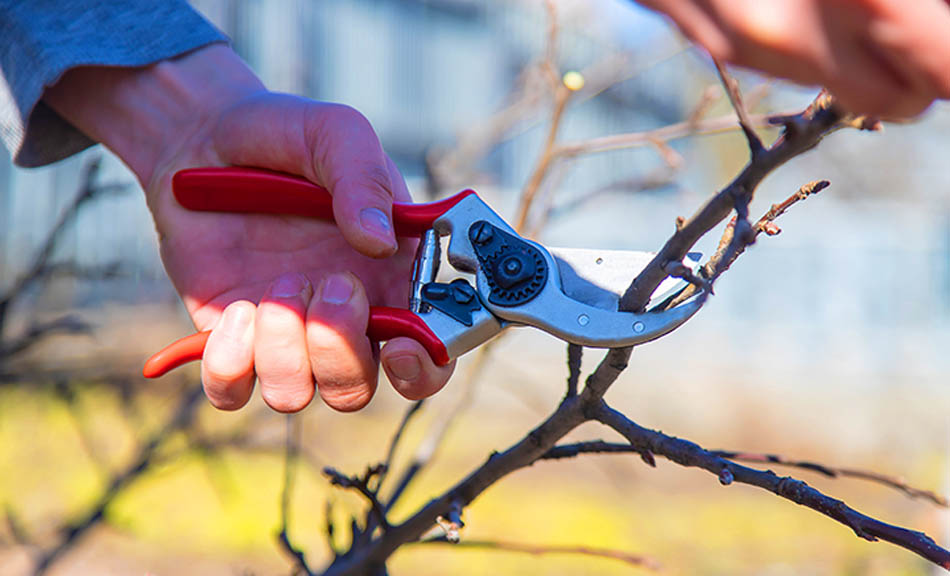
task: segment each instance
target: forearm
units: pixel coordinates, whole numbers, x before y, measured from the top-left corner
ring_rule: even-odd
[[[104,144],[118,155],[135,173],[144,187],[148,186],[156,167],[182,143],[191,138],[200,137],[201,130],[210,125],[220,112],[251,93],[263,90],[263,85],[241,59],[226,45],[217,44],[202,48],[176,58],[139,68],[81,67],[68,71],[60,81],[46,91],[44,99],[53,109],[91,138]]]

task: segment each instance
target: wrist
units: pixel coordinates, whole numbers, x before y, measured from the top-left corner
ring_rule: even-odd
[[[262,91],[264,87],[250,69],[229,47],[220,44],[205,47],[181,56],[141,68],[81,67],[68,71],[60,81],[46,91],[44,98],[57,112],[94,140],[102,143],[118,155],[136,175],[143,187],[147,188],[155,174],[156,168],[209,128],[222,111],[251,94]]]

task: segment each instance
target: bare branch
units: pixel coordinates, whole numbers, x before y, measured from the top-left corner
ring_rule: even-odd
[[[735,233],[736,220],[734,219],[725,228],[721,237],[716,251],[703,266],[702,275],[707,281],[710,286],[744,253],[747,243],[738,243],[735,239]],[[778,235],[781,231],[775,224],[775,220],[786,212],[789,208],[798,203],[830,186],[830,182],[822,180],[804,185],[795,193],[779,204],[773,204],[769,210],[751,227],[751,237],[753,241],[762,233],[771,236]],[[687,300],[697,292],[695,287],[687,287],[684,291],[671,301],[668,306],[672,307]]]
[[[791,460],[779,455],[719,450],[709,450],[710,454],[733,461],[776,464],[811,471],[830,478],[857,478],[880,484],[897,490],[914,499],[925,499],[941,507],[950,507],[947,498],[932,491],[916,488],[906,483],[904,479],[869,471],[836,467],[808,461]],[[620,453],[641,454],[640,448],[627,443],[615,443],[597,440],[556,446],[542,456],[540,460],[556,460],[573,458],[583,454],[615,454]],[[647,462],[654,467],[655,462]]]
[[[528,216],[536,196],[554,158],[554,149],[563,114],[573,91],[562,84],[555,89],[554,102],[548,131],[542,152],[530,177],[522,192],[514,222],[514,228],[519,231],[523,230],[527,222]]]
[[[120,192],[129,188],[120,184],[100,185],[96,184],[102,158],[95,157],[86,164],[79,189],[72,201],[62,212],[56,222],[50,230],[27,270],[15,280],[10,288],[0,295],[0,333],[5,324],[6,314],[12,302],[21,296],[27,288],[40,279],[51,269],[49,264],[62,233],[78,213],[82,206],[100,194],[114,192]]]
[[[569,373],[567,384],[567,397],[573,397],[577,395],[578,389],[578,385],[582,369],[583,347],[576,344],[568,344],[567,349],[567,361]]]
[[[423,544],[427,545],[440,544],[451,545],[455,548],[488,550],[523,553],[538,556],[556,554],[579,555],[620,561],[629,565],[653,571],[661,570],[661,565],[654,559],[646,556],[636,555],[618,550],[580,546],[535,545],[502,541],[474,540],[462,540],[458,542],[453,542],[445,537],[437,537],[410,543],[415,545]]]
[[[425,399],[412,403],[405,412],[401,421],[393,435],[386,457],[382,464],[381,470],[377,476],[377,481],[373,490],[374,494],[378,494],[392,465],[394,456],[404,432],[411,420],[420,410],[425,404]]]
[[[619,193],[632,194],[663,189],[674,185],[676,172],[671,170],[667,167],[663,167],[645,175],[616,181],[594,189],[589,192],[577,196],[559,204],[550,206],[545,215],[545,219],[554,219],[573,214],[579,208],[597,198],[610,193]],[[561,162],[558,166],[563,166],[566,162]],[[543,219],[541,223],[546,223]]]
[[[641,451],[629,444],[610,443],[602,440],[596,440],[555,446],[539,458],[541,460],[557,460],[577,457],[582,454],[590,454],[594,453],[601,454],[628,453],[634,453],[639,454],[646,464],[652,467],[656,466],[655,460],[649,451]]]
[[[19,517],[8,502],[4,508],[4,518],[8,533],[9,533],[13,543],[20,546],[29,546],[33,544],[29,535],[23,525]]]
[[[654,146],[658,142],[669,142],[693,136],[702,136],[729,133],[737,130],[737,116],[733,114],[704,120],[688,120],[648,131],[624,133],[572,142],[561,143],[551,153],[558,157],[572,157],[646,146]],[[751,125],[765,127],[774,126],[774,115],[750,115]]]
[[[724,486],[736,482],[756,486],[803,506],[810,508],[852,529],[857,536],[869,541],[885,540],[915,553],[945,569],[950,570],[950,551],[939,546],[926,534],[887,524],[854,510],[841,501],[829,497],[799,480],[789,477],[780,477],[769,471],[762,471],[737,464],[714,454],[691,442],[641,427],[621,413],[603,403],[591,412],[593,417],[618,432],[635,448],[659,455],[682,466],[702,468],[716,475]]]
[[[0,342],[0,361],[23,353],[54,334],[90,334],[92,330],[90,325],[75,315],[67,315],[48,322],[43,322],[35,324],[24,334],[9,343]]]
[[[747,219],[733,221],[727,228],[720,242],[720,247],[704,268],[704,274],[712,283],[733,264],[748,246],[755,242],[756,238],[763,232],[770,236],[780,234],[780,229],[774,225],[775,220],[786,212],[790,207],[812,195],[821,191],[830,186],[830,182],[822,180],[809,183],[803,186],[794,194],[779,204],[773,204],[769,210],[754,225],[750,225]],[[737,223],[744,224],[743,233],[737,234]],[[722,248],[726,241],[726,249]]]
[[[435,524],[438,517],[447,515],[454,506],[466,506],[485,490],[503,477],[514,471],[530,465],[539,457],[546,452],[561,438],[585,420],[582,396],[563,400],[557,410],[525,437],[502,453],[494,453],[476,470],[448,491],[434,499],[400,525],[393,527],[364,547],[359,555],[339,557],[325,572],[325,576],[334,576],[363,574],[367,567],[380,565],[403,544],[417,540]]]
[[[188,427],[193,420],[197,407],[204,396],[202,388],[198,386],[192,388],[180,401],[171,418],[160,431],[141,447],[131,465],[113,477],[106,490],[89,510],[79,519],[63,529],[63,538],[54,546],[41,553],[34,569],[34,575],[41,576],[50,568],[56,560],[78,543],[88,530],[103,520],[106,510],[121,492],[150,468],[155,461],[156,451],[173,434]]]
[[[290,520],[290,504],[294,488],[296,469],[299,458],[301,425],[300,419],[292,415],[287,415],[285,419],[286,423],[286,435],[284,461],[284,472],[280,506],[280,528],[277,535],[278,542],[283,550],[293,557],[297,568],[309,576],[313,574],[306,560],[305,553],[290,541],[288,527]]]
[[[716,450],[709,453],[734,461],[774,464],[808,470],[832,478],[840,478],[844,477],[861,479],[893,488],[914,499],[924,499],[944,508],[950,507],[947,497],[932,491],[916,488],[910,485],[902,478],[882,474],[870,471],[836,467],[807,461],[791,460],[779,455]]]
[[[502,335],[484,345],[477,350],[466,374],[456,386],[462,390],[458,399],[452,407],[439,413],[422,441],[417,448],[407,467],[389,498],[386,506],[387,510],[392,509],[419,473],[435,459],[449,431],[461,413],[470,405],[475,389],[476,382],[493,347],[505,337]]]
[[[822,95],[805,111],[799,115],[799,126],[794,132],[788,130],[772,145],[753,158],[733,181],[711,199],[692,217],[683,223],[655,257],[633,282],[621,300],[622,309],[640,311],[645,307],[654,291],[667,276],[666,268],[667,262],[680,261],[698,240],[721,221],[737,206],[748,205],[757,187],[767,175],[786,162],[812,148],[827,135],[843,127],[848,119],[842,115],[830,97]]]
[[[345,475],[330,467],[324,467],[323,472],[327,477],[332,485],[341,487],[354,489],[364,496],[364,497],[370,505],[377,524],[385,530],[389,530],[390,526],[385,514],[385,509],[378,499],[375,493],[370,489],[368,485],[373,476],[379,473],[382,468],[376,467],[369,468],[363,476],[359,477],[353,477]]]
[[[738,86],[738,83],[722,63],[715,59],[713,59],[716,68],[726,92],[733,107],[737,114],[740,126],[747,139],[752,157],[754,158],[764,150],[764,146],[761,140],[755,131],[747,110],[743,102],[742,96]]]

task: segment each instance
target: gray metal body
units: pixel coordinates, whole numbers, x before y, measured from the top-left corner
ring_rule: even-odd
[[[436,309],[420,310],[418,314],[445,344],[450,357],[457,357],[477,347],[512,325],[526,325],[541,329],[565,341],[591,347],[606,348],[636,345],[661,337],[681,325],[700,309],[706,299],[703,293],[670,310],[638,314],[618,311],[619,298],[631,279],[653,259],[653,253],[563,249],[549,249],[523,238],[541,252],[550,271],[547,282],[533,300],[517,306],[505,307],[489,303],[490,288],[468,235],[468,230],[475,222],[485,221],[512,234],[518,234],[475,194],[467,197],[435,221],[433,228],[438,236],[424,236],[418,257],[427,260],[418,264],[429,276],[416,275],[416,282],[433,281],[438,267],[431,265],[432,254],[438,251],[431,244],[443,236],[449,236],[447,256],[449,262],[456,270],[473,274],[482,307],[473,314],[472,326],[467,326]],[[656,302],[686,285],[681,280],[669,279],[658,289]]]

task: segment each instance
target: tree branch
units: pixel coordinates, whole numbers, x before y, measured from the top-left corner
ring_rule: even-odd
[[[131,483],[149,469],[154,462],[157,449],[173,434],[189,426],[193,419],[199,402],[204,396],[202,388],[198,386],[192,388],[180,401],[171,418],[160,431],[141,447],[132,464],[113,477],[106,490],[91,508],[79,519],[63,529],[64,536],[58,544],[40,554],[34,569],[34,576],[40,576],[46,572],[56,560],[78,543],[88,530],[103,520],[106,510],[120,493]]]
[[[416,545],[451,545],[455,548],[489,550],[529,554],[535,556],[558,554],[576,555],[620,561],[631,566],[642,568],[652,571],[661,571],[661,565],[654,559],[647,556],[637,555],[618,550],[580,546],[535,545],[502,541],[474,540],[466,540],[454,542],[443,536],[409,543]]]
[[[717,60],[713,59],[716,68],[722,83],[729,98],[730,102],[738,117],[739,124],[747,140],[753,159],[764,150],[764,146],[761,140],[755,131],[747,110],[743,102],[742,96],[736,79],[731,75],[723,64]]]
[[[716,450],[709,452],[715,455],[733,461],[775,464],[812,471],[830,478],[841,478],[845,477],[861,479],[896,489],[912,499],[925,499],[941,507],[948,508],[950,504],[946,497],[933,491],[916,488],[910,485],[902,478],[882,474],[870,471],[836,467],[807,461],[791,460],[779,455]]]
[[[389,529],[390,525],[386,517],[385,509],[378,499],[375,493],[369,487],[369,483],[374,475],[379,473],[381,467],[370,467],[362,477],[353,477],[343,474],[331,467],[324,467],[323,472],[327,477],[332,485],[341,487],[354,489],[360,493],[369,503],[377,525],[382,527],[384,531]]]
[[[6,315],[13,302],[23,294],[27,288],[56,268],[49,265],[50,260],[63,232],[85,204],[102,193],[126,191],[127,186],[120,184],[97,185],[96,180],[98,176],[101,163],[101,157],[94,157],[85,165],[79,189],[72,201],[62,212],[56,222],[47,234],[40,248],[26,271],[18,277],[7,291],[0,294],[0,335],[2,335],[7,317]]]
[[[567,361],[569,374],[567,382],[567,397],[573,397],[577,395],[578,391],[578,385],[582,369],[583,347],[576,344],[568,344],[567,349]]]
[[[697,241],[726,217],[737,206],[747,205],[759,184],[774,170],[793,158],[811,149],[827,135],[849,124],[851,119],[841,113],[830,96],[823,93],[803,112],[792,120],[786,117],[786,129],[774,144],[753,157],[739,175],[728,185],[707,202],[694,216],[682,223],[656,256],[636,278],[621,299],[621,309],[640,311],[644,309],[654,291],[667,276],[666,263],[681,261]],[[792,130],[787,127],[794,124],[796,128]]]
[[[410,422],[425,404],[425,399],[412,403],[406,410],[401,421],[392,437],[386,457],[382,464],[381,470],[377,476],[377,480],[376,485],[373,490],[374,494],[378,494],[392,465],[395,454],[404,433]]]
[[[290,504],[294,487],[296,469],[299,458],[300,446],[299,442],[301,425],[299,419],[293,415],[285,416],[286,424],[286,436],[284,456],[284,473],[280,504],[280,526],[277,536],[278,541],[282,548],[293,558],[297,567],[309,576],[314,575],[306,560],[305,553],[290,541],[288,527],[290,519]]]
[[[621,413],[602,403],[591,413],[594,418],[618,432],[638,451],[650,451],[684,467],[698,467],[717,475],[722,485],[729,485],[735,482],[756,486],[798,504],[812,509],[852,529],[858,537],[870,541],[885,540],[915,553],[946,570],[950,570],[950,552],[936,544],[933,539],[923,533],[888,524],[854,510],[841,501],[832,498],[796,479],[789,477],[780,477],[770,471],[762,471],[737,464],[706,450],[694,443],[641,427]]]
[[[903,479],[870,471],[835,467],[809,461],[791,460],[779,455],[717,450],[710,450],[711,454],[726,459],[739,462],[768,463],[808,470],[832,478],[854,478],[861,479],[893,488],[914,499],[926,499],[941,507],[950,507],[947,498],[932,491],[916,488],[906,483]],[[544,460],[556,460],[573,458],[583,454],[642,454],[639,448],[627,443],[614,443],[601,440],[595,440],[555,446],[539,459]],[[647,462],[655,467],[655,462]]]

